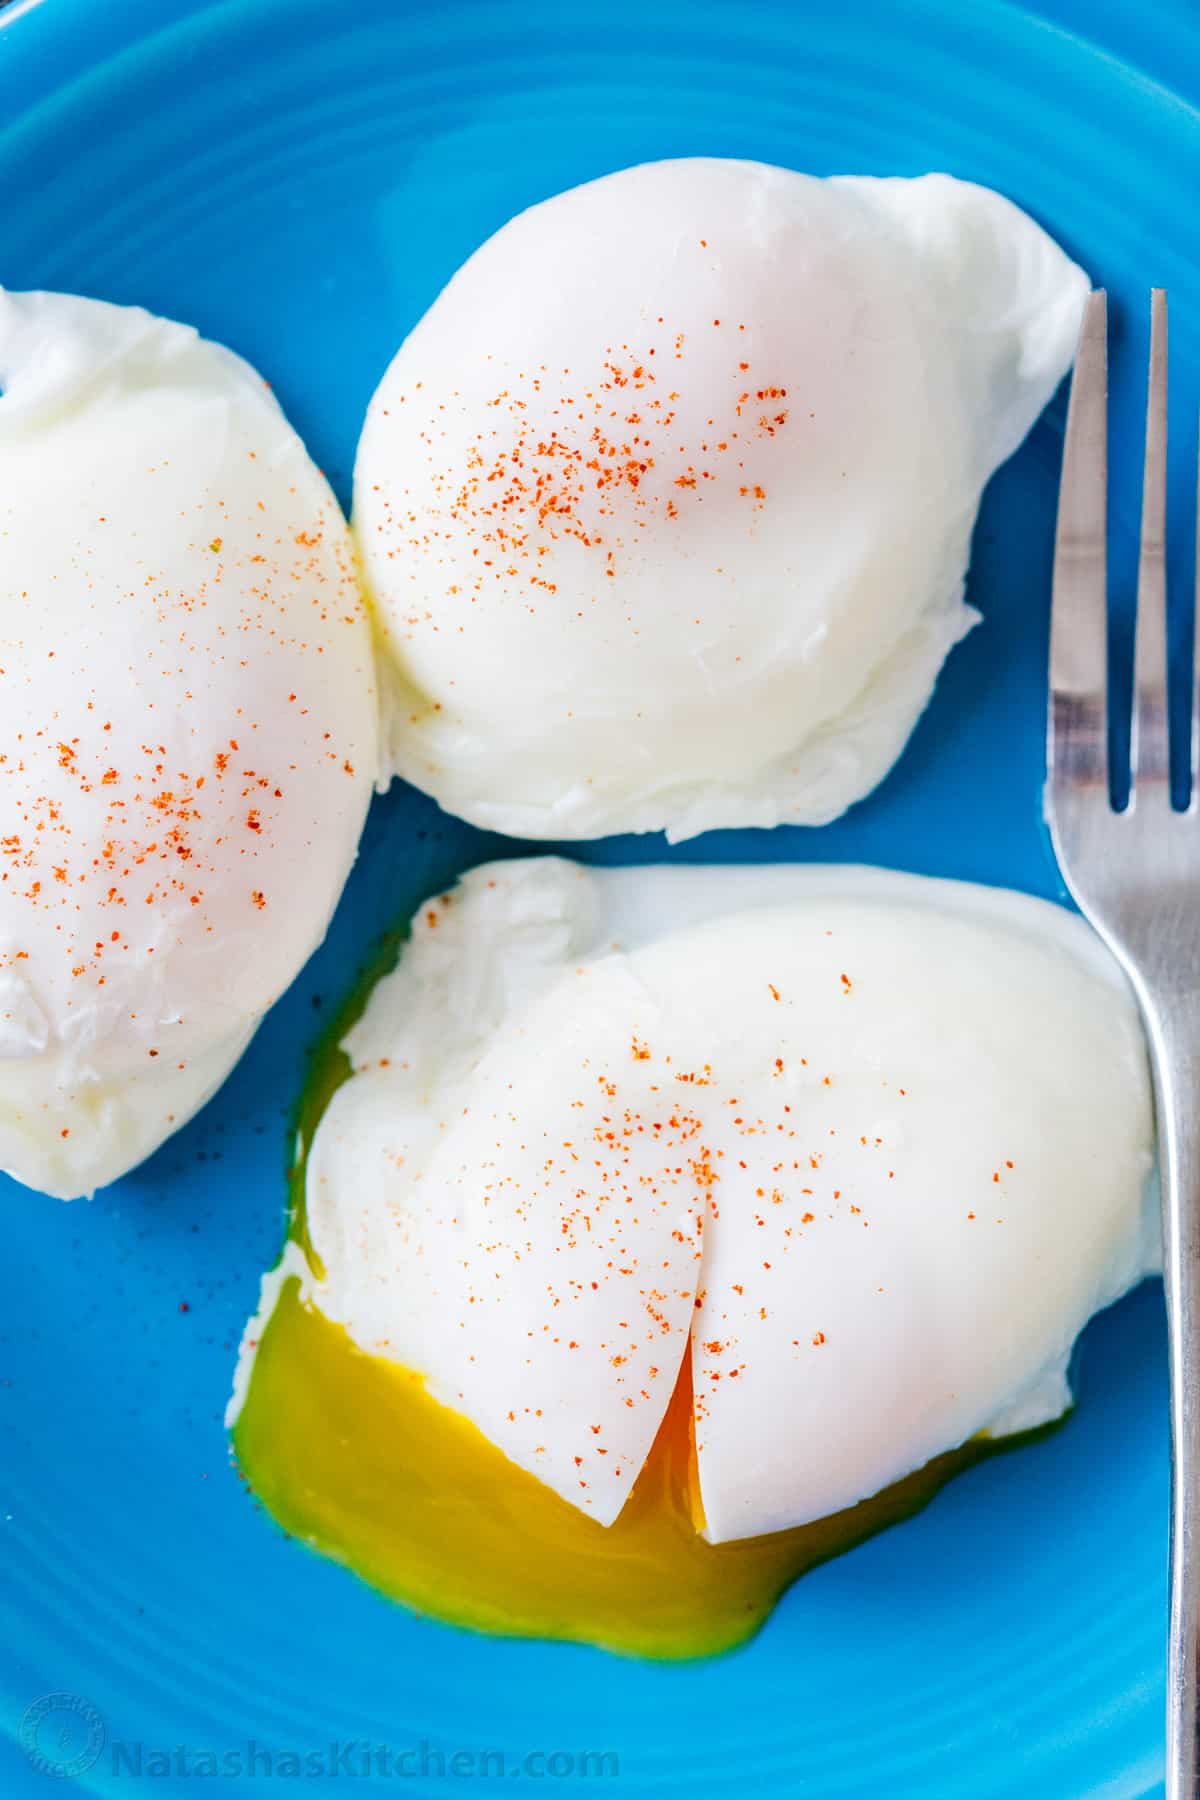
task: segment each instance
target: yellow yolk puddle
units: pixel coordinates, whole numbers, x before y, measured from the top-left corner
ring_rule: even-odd
[[[690,1658],[725,1650],[752,1636],[784,1589],[801,1573],[922,1508],[956,1472],[1055,1427],[996,1442],[976,1438],[852,1509],[797,1529],[714,1547],[699,1536],[690,1363],[684,1367],[651,1453],[618,1520],[606,1529],[514,1465],[467,1420],[428,1396],[419,1377],[358,1349],[341,1327],[301,1300],[298,1279],[287,1280],[257,1348],[248,1393],[233,1432],[235,1454],[253,1492],[286,1531],[347,1566],[392,1598],[447,1622],[504,1634],[576,1640],[650,1658]],[[306,1146],[331,1095],[351,1071],[338,1042],[364,1003],[370,982],[332,1027],[316,1061],[299,1119],[299,1143]],[[292,1236],[309,1250],[303,1212],[304,1152],[293,1174]]]

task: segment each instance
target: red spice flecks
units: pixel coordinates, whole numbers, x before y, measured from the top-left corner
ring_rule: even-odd
[[[202,900],[207,869],[198,850],[204,813],[204,774],[177,766],[163,743],[143,742],[126,768],[114,766],[108,742],[75,738],[53,746],[54,764],[62,774],[43,786],[36,776],[39,744],[0,749],[0,776],[16,777],[16,797],[10,815],[14,828],[0,839],[0,895],[17,893],[32,911],[52,913],[62,934],[64,951],[74,976],[101,974],[104,956],[126,954],[131,934],[114,928],[84,944],[77,934],[91,908],[121,908],[135,904],[160,907]],[[98,825],[81,834],[75,798],[103,794],[103,811]]]
[[[240,676],[227,684],[223,671],[270,666],[279,653],[308,660],[323,656],[335,625],[361,626],[362,610],[352,552],[336,536],[326,543],[326,510],[304,511],[309,523],[290,538],[281,537],[277,504],[255,503],[261,529],[197,539],[205,564],[193,587],[177,589],[156,573],[138,573],[130,590],[103,596],[118,613],[115,628],[120,641],[120,609],[137,612],[138,649],[120,696],[96,690],[91,669],[78,669],[67,706],[56,707],[36,729],[18,731],[0,715],[0,893],[11,928],[13,899],[49,920],[73,979],[104,988],[115,958],[155,953],[145,928],[132,920],[122,933],[96,930],[99,908],[146,908],[139,916],[206,933],[214,929],[205,904],[210,889],[231,876],[231,859],[260,854],[235,828],[240,815],[256,838],[268,839],[294,767],[269,768],[270,736],[238,701],[248,690]],[[230,730],[213,744],[214,706],[229,692]],[[325,749],[314,741],[312,757],[348,761],[325,732]],[[0,953],[0,967],[27,960],[29,947],[18,944]],[[228,519],[219,498],[196,508]],[[108,704],[123,709],[115,725]],[[130,570],[147,571],[138,557]]]
[[[595,554],[607,578],[655,516],[678,520],[723,481],[759,511],[768,498],[764,484],[743,480],[746,452],[753,443],[773,439],[788,422],[787,388],[772,382],[757,388],[745,385],[749,363],[730,363],[726,393],[714,382],[713,414],[692,442],[683,437],[677,415],[687,371],[655,361],[673,342],[664,329],[662,343],[607,345],[590,372],[536,365],[512,371],[485,403],[480,425],[462,462],[447,462],[440,415],[459,409],[457,389],[438,401],[416,438],[428,466],[427,490],[377,488],[384,517],[380,529],[390,557],[420,555],[451,567],[445,592],[477,602],[493,583],[518,584],[530,612],[558,587],[552,551],[570,541]],[[441,629],[436,613],[423,605],[406,622]],[[687,363],[686,333],[673,338],[674,363]]]

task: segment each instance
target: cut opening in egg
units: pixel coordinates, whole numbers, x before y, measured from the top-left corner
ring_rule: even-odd
[[[299,1276],[285,1282],[256,1350],[255,1374],[233,1435],[240,1470],[258,1499],[288,1533],[345,1565],[381,1592],[430,1617],[494,1633],[579,1641],[650,1659],[687,1659],[731,1649],[759,1629],[782,1592],[801,1574],[921,1509],[954,1476],[997,1452],[1038,1440],[1059,1422],[1004,1440],[973,1439],[843,1513],[791,1530],[715,1545],[702,1536],[691,1404],[690,1358],[686,1358],[651,1451],[616,1522],[602,1527],[510,1461],[463,1416],[433,1400],[417,1376],[356,1348],[346,1333],[301,1297]]]

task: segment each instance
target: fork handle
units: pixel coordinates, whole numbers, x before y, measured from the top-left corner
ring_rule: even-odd
[[[1158,1127],[1165,1293],[1168,1326],[1171,1436],[1170,1575],[1168,1654],[1166,1800],[1197,1800],[1200,1795],[1200,987],[1187,991],[1155,996],[1139,992],[1151,1050]]]

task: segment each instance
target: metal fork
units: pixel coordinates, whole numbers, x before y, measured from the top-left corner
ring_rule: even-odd
[[[1105,293],[1093,292],[1087,304],[1071,392],[1058,512],[1050,654],[1046,814],[1061,871],[1077,904],[1123,965],[1140,1004],[1149,1043],[1157,1112],[1169,1350],[1172,1465],[1166,1791],[1169,1800],[1197,1800],[1200,1791],[1200,1134],[1200,679],[1194,682],[1190,732],[1191,799],[1186,812],[1172,809],[1168,726],[1166,593],[1167,317],[1165,293],[1153,290],[1131,729],[1131,791],[1127,809],[1117,812],[1110,802],[1106,621],[1107,321]]]

